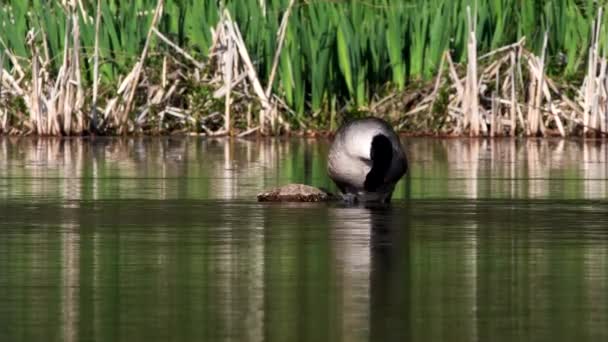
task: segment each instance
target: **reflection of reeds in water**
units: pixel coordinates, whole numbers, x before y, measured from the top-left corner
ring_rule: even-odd
[[[384,330],[385,334],[410,335],[413,340],[485,340],[487,335],[506,326],[527,333],[528,323],[487,319],[522,314],[542,332],[553,328],[551,324],[570,318],[565,314],[552,310],[554,306],[578,309],[584,307],[604,319],[608,254],[601,228],[605,221],[586,220],[580,231],[564,229],[569,234],[599,234],[585,245],[563,243],[558,228],[550,239],[543,202],[512,201],[517,208],[541,208],[535,213],[510,208],[478,201],[458,205],[454,212],[443,202],[397,203],[395,212],[375,214],[367,209],[330,207],[314,213],[328,214],[328,218],[312,218],[304,208],[268,207],[226,201],[194,215],[186,210],[159,224],[138,216],[132,225],[111,218],[112,211],[98,217],[81,211],[77,199],[121,197],[164,198],[245,198],[262,182],[265,186],[308,177],[291,157],[311,155],[311,169],[323,155],[312,142],[244,141],[181,139],[129,139],[83,144],[76,140],[0,139],[0,182],[0,197],[54,196],[69,200],[50,207],[59,209],[59,218],[46,216],[62,229],[56,238],[41,215],[44,230],[28,230],[24,237],[0,239],[0,248],[27,261],[15,267],[11,259],[0,257],[0,270],[9,268],[15,277],[7,288],[10,297],[25,298],[24,313],[55,316],[64,341],[85,338],[90,331],[98,340],[130,339],[134,331],[143,331],[141,316],[152,313],[151,324],[162,322],[163,328],[186,327],[183,336],[201,336],[213,340],[262,340],[277,336],[291,341],[308,328],[326,324],[317,335],[355,340],[376,327],[378,332],[397,323],[384,321],[387,313],[404,320],[398,332]],[[606,146],[600,143],[558,140],[408,140],[413,159],[414,197],[517,198],[535,197],[600,198],[606,194]],[[378,251],[372,239],[383,221],[392,232],[388,251]],[[61,290],[45,291],[31,286],[33,277],[45,284],[58,278]],[[581,324],[599,331],[603,322],[592,317]],[[45,308],[48,303],[59,307],[56,312]],[[312,226],[329,222],[328,230]],[[141,201],[154,206],[163,201]],[[191,201],[197,211],[202,201]],[[93,323],[87,323],[85,317],[92,313]],[[194,321],[181,320],[184,312]],[[39,179],[33,183],[18,177]],[[99,189],[94,196],[91,183]],[[152,311],[162,306],[169,311]],[[421,163],[426,177],[420,177]],[[60,182],[46,179],[59,176]],[[418,162],[428,156],[428,164]],[[418,208],[407,213],[409,205]]]
[[[527,177],[529,179],[528,189],[528,193],[527,195],[534,198],[540,196],[546,191],[547,191],[546,186],[541,180],[549,177],[550,176],[547,172],[548,164],[546,158],[541,158],[541,155],[546,155],[547,151],[547,144],[539,140],[527,140],[524,156],[526,162],[525,166],[527,169]]]
[[[591,140],[582,142],[578,141],[537,139],[517,140],[508,139],[490,140],[465,139],[441,140],[410,139],[406,141],[411,161],[411,198],[532,198],[589,199],[606,197],[608,182],[608,156],[605,142]]]
[[[35,138],[1,138],[0,143],[0,157],[4,161],[0,168],[0,197],[17,198],[24,196],[42,198],[80,199],[129,198],[164,199],[190,198],[205,199],[250,199],[263,189],[294,182],[333,188],[325,173],[327,142],[303,140],[204,140],[193,138],[143,138],[84,140],[70,140]],[[503,139],[495,140],[462,139],[446,140],[406,139],[405,143],[411,163],[409,193],[404,193],[403,183],[397,187],[394,198],[604,198],[608,192],[608,151],[606,144],[595,141],[538,140],[534,139],[522,140]]]
[[[478,331],[478,289],[485,284],[478,284],[480,247],[478,243],[480,224],[474,219],[453,220],[447,217],[445,218],[437,217],[424,224],[420,222],[417,227],[410,227],[411,232],[408,238],[410,259],[407,268],[411,274],[409,280],[411,303],[407,303],[414,309],[416,314],[411,320],[411,330],[412,340],[429,341],[450,340],[455,336],[459,336],[459,340],[477,341]],[[452,229],[460,232],[457,238]],[[440,226],[444,229],[434,229]]]
[[[583,148],[583,172],[584,178],[589,180],[584,185],[584,197],[591,199],[606,199],[608,194],[608,182],[605,181],[608,179],[608,150],[605,144],[592,141],[584,143],[585,148]]]
[[[455,172],[450,172],[450,177],[462,178],[464,182],[462,189],[463,195],[468,198],[477,198],[478,194],[478,177],[479,167],[478,167],[480,158],[482,158],[481,151],[485,150],[484,146],[480,145],[486,145],[485,141],[475,140],[468,140],[466,141],[461,141],[463,144],[453,144],[447,143],[445,146],[446,154],[448,157],[448,162],[450,166],[450,170]]]
[[[62,259],[62,321],[63,333],[62,340],[68,342],[77,341],[78,337],[79,307],[80,271],[80,246],[79,241],[80,237],[77,224],[69,223],[63,226],[64,231],[61,235],[62,243],[61,247]]]
[[[251,232],[247,243],[246,256],[241,260],[245,261],[240,265],[240,269],[244,272],[246,278],[241,281],[248,286],[246,286],[247,305],[245,312],[244,330],[248,332],[248,340],[253,341],[264,341],[264,332],[266,328],[264,324],[264,311],[260,308],[263,308],[266,297],[264,292],[265,284],[265,275],[264,271],[266,264],[264,256],[266,248],[264,243],[265,237],[263,233],[264,226],[267,224],[262,216],[250,218],[251,225],[247,227]],[[238,313],[241,309],[235,306],[234,309]]]
[[[211,268],[207,285],[215,299],[211,302],[217,310],[209,314],[216,315],[221,324],[228,333],[220,340],[232,341],[235,337],[234,333],[239,332],[240,340],[255,341],[262,341],[264,337],[264,318],[265,288],[264,284],[265,276],[265,248],[263,227],[267,224],[263,216],[253,214],[247,224],[235,224],[234,219],[240,217],[243,213],[239,207],[227,207],[220,215],[222,225],[213,229],[220,242],[209,247],[208,254],[209,261],[207,267]],[[240,239],[245,243],[239,244],[233,243]]]
[[[591,308],[591,312],[600,312],[604,309],[603,304],[608,301],[608,296],[606,291],[608,275],[608,249],[605,245],[596,244],[585,248],[583,259],[584,266],[583,277],[587,280],[584,285],[582,299],[585,306]],[[589,317],[585,322],[586,328],[590,331],[601,331],[605,326],[603,321]]]

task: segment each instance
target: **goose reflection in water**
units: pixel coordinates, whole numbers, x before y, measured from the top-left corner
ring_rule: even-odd
[[[342,312],[349,313],[342,316],[341,327],[343,340],[361,340],[363,333],[372,341],[408,340],[410,336],[409,321],[410,284],[409,255],[409,222],[406,218],[409,210],[407,206],[394,207],[378,204],[355,207],[339,207],[332,210],[333,235],[336,269],[343,288],[342,295]],[[400,321],[402,329],[394,329],[396,319]]]

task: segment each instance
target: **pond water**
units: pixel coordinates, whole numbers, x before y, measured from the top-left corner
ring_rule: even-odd
[[[0,138],[0,341],[512,341],[517,340],[560,341],[600,341],[608,338],[608,145],[599,141],[532,140],[404,139],[412,170],[397,187],[391,207],[348,207],[341,204],[257,204],[254,196],[265,188],[297,182],[335,189],[324,172],[328,141],[299,139],[249,141],[166,138],[82,139]]]

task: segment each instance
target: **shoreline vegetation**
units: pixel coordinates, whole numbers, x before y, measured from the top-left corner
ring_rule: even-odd
[[[485,2],[442,0],[381,0],[337,2],[288,0],[195,1],[187,0],[139,0],[127,3],[109,0],[23,1],[2,1],[0,13],[0,135],[81,135],[184,134],[214,136],[234,136],[296,134],[319,134],[333,131],[343,120],[368,115],[384,118],[400,132],[413,135],[464,136],[605,136],[608,132],[608,36],[601,2],[576,0],[525,2],[498,0]]]

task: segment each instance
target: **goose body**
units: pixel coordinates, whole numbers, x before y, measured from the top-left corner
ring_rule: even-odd
[[[328,174],[340,190],[345,200],[368,202],[372,201],[389,202],[396,183],[407,171],[408,166],[406,156],[402,149],[399,138],[387,122],[376,118],[365,118],[349,122],[340,127],[330,148],[328,159]]]

